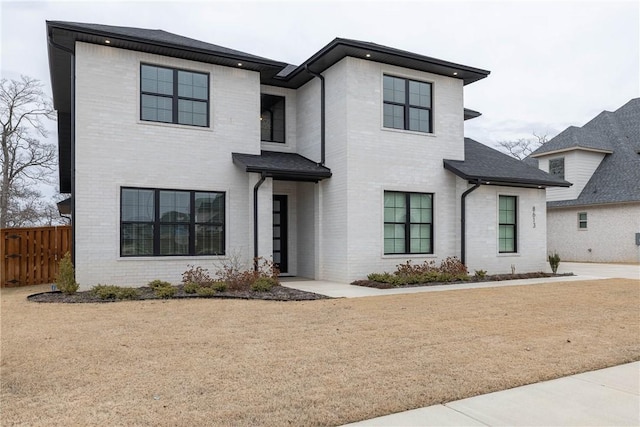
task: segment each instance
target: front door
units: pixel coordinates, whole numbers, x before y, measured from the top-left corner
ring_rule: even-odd
[[[288,261],[287,244],[287,195],[273,195],[273,261],[276,267],[278,267],[281,273],[286,273],[288,270],[287,259]]]

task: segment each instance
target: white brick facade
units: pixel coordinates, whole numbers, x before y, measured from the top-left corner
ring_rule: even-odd
[[[262,85],[257,72],[84,43],[76,43],[75,200],[75,246],[77,278],[84,288],[97,284],[140,285],[157,278],[177,283],[190,263],[214,270],[229,256],[238,257],[248,266],[253,256],[253,192],[260,175],[245,172],[232,163],[232,152],[258,154],[264,150],[298,153],[316,162],[320,162],[320,83],[316,77],[296,90]],[[323,72],[326,82],[326,164],[333,176],[317,183],[265,180],[258,191],[258,255],[271,259],[273,238],[272,195],[288,196],[288,274],[342,282],[363,278],[369,273],[393,270],[396,265],[410,258],[417,262],[460,255],[460,196],[470,185],[443,168],[443,159],[464,160],[463,80],[354,58],[346,57]],[[120,192],[122,187],[225,192],[225,248],[228,256],[180,257],[120,257]],[[518,272],[545,270],[546,247],[545,190],[482,186],[467,198],[467,257],[470,270],[483,269],[493,273],[510,272],[512,263]],[[140,63],[179,68],[209,74],[210,127],[202,128],[140,121]],[[385,191],[433,193],[434,254],[416,256],[384,254],[383,200]],[[433,132],[429,134],[383,128],[382,78],[385,74],[433,83]],[[260,142],[260,92],[286,97],[286,144]],[[497,253],[497,200],[500,193],[518,196],[518,254],[504,255]]]

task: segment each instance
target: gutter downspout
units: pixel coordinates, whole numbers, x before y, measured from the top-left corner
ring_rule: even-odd
[[[466,190],[461,196],[461,263],[466,266],[466,196],[473,191],[477,189],[481,185],[481,181],[478,179],[473,187]]]
[[[319,73],[314,72],[309,69],[308,64],[305,64],[305,70],[310,74],[320,79],[321,87],[321,132],[320,136],[321,142],[321,158],[320,165],[324,167],[325,161],[325,99],[325,80],[323,76]]]
[[[70,207],[71,227],[72,225],[71,234],[72,247],[71,254],[72,263],[75,267],[76,253],[75,206],[75,52],[68,48],[53,41],[53,33],[49,33],[47,38],[50,45],[58,49],[70,54],[71,58],[71,83],[70,88],[71,92],[70,99],[70,136],[71,178],[71,196]]]
[[[260,186],[262,185],[266,178],[266,173],[262,172],[260,180],[255,184],[254,189],[253,199],[254,203],[254,271],[258,271],[258,191]]]

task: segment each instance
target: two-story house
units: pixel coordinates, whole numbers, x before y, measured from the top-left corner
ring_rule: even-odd
[[[284,274],[343,282],[365,277],[367,273],[393,270],[398,263],[459,256],[472,269],[485,269],[492,273],[537,271],[546,269],[545,187],[571,184],[464,137],[464,120],[480,114],[463,107],[463,86],[485,78],[490,72],[367,42],[337,38],[300,65],[291,65],[161,31],[68,22],[47,22],[50,67],[55,108],[58,112],[61,192],[70,193],[77,279],[84,286],[100,283],[139,285],[156,278],[177,282],[189,263],[215,270],[220,261],[232,257],[250,265],[256,255],[274,260]]]
[[[634,98],[614,112],[604,111],[581,127],[571,126],[533,152],[530,157],[541,169],[573,183],[572,188],[550,188],[547,193],[548,249],[559,253],[565,260],[588,262],[623,262],[640,263],[640,98]]]

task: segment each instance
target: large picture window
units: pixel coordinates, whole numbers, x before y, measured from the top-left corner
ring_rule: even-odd
[[[383,75],[383,127],[408,130],[428,133],[432,133],[432,84],[424,82]]]
[[[141,120],[189,125],[204,127],[208,127],[209,107],[209,79],[207,74],[142,64],[141,69]]]
[[[271,142],[285,143],[285,98],[280,96],[261,94],[261,141]]]
[[[414,193],[394,192],[386,191],[384,195],[384,254],[433,254],[433,195],[426,193]]]
[[[498,238],[499,244],[499,253],[517,253],[517,196],[500,196],[499,198],[499,234]]]
[[[225,192],[208,192],[131,188],[121,188],[121,256],[167,256],[190,255],[222,255],[226,252],[224,248],[225,214]]]

